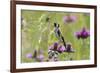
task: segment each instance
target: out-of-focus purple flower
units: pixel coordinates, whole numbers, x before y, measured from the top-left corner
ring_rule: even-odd
[[[75,34],[78,39],[82,38],[80,39],[85,39],[89,37],[90,36],[90,32],[87,30],[85,29],[87,28],[84,28],[80,31],[75,33]]]
[[[57,48],[57,50],[60,54],[61,53],[65,51],[65,47],[61,45]]]
[[[63,22],[66,23],[67,23],[68,19],[68,16],[64,16],[63,18]]]
[[[68,23],[75,22],[77,18],[77,17],[73,15],[67,15],[63,17],[63,21],[64,23]]]
[[[68,53],[72,52],[75,52],[73,49],[71,44],[67,44],[67,48],[66,48],[65,52],[70,52]]]
[[[37,61],[42,62],[43,62],[44,58],[44,55],[43,54],[39,54],[41,55],[37,56]]]
[[[76,21],[77,17],[73,15],[71,15],[70,18],[71,21],[74,22]]]
[[[26,58],[33,58],[33,57],[32,53],[28,53],[27,55],[26,53]]]

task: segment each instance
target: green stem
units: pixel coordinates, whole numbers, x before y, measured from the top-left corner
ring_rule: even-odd
[[[86,47],[85,40],[84,38],[82,41],[82,44],[81,53],[81,57],[83,61],[85,58],[85,51],[86,53],[85,48],[86,48],[85,45]]]

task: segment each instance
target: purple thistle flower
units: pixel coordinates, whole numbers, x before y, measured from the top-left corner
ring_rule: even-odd
[[[71,44],[67,44],[67,47],[65,51],[66,52],[72,53],[70,52],[75,52],[73,49]]]
[[[67,23],[68,19],[68,16],[64,16],[63,18],[63,22],[66,23]]]
[[[58,46],[58,43],[56,42],[55,41],[54,46]]]
[[[76,16],[71,15],[70,18],[71,22],[75,22],[77,18],[76,17]]]
[[[54,44],[54,50],[57,50],[58,44],[56,41]]]
[[[79,40],[81,37],[81,33],[80,32],[76,32],[75,35]]]
[[[63,17],[63,21],[64,23],[68,23],[75,22],[77,18],[75,17],[77,16],[72,15],[68,15]]]
[[[90,36],[90,32],[85,29],[87,28],[83,28],[81,31],[77,32],[76,31],[76,36],[78,39],[82,38],[80,39],[85,39],[89,37]]]
[[[49,46],[49,50],[55,50],[56,52],[58,45],[58,43],[56,41],[53,45]]]
[[[81,32],[81,37],[84,39],[90,36],[89,30],[88,32],[86,29],[87,28],[83,28]]]
[[[33,55],[31,53],[27,53],[29,54],[26,54],[26,58],[33,58]]]
[[[37,56],[37,61],[42,62],[43,62],[44,58],[44,55],[43,54],[39,54],[41,55]]]
[[[57,50],[60,54],[61,53],[65,51],[65,47],[61,45],[57,48]]]

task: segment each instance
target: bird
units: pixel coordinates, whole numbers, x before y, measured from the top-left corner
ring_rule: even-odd
[[[59,29],[59,24],[55,23],[54,24],[54,29],[55,35],[58,39],[59,38],[61,37],[61,33]]]
[[[66,48],[66,43],[62,34],[59,28],[61,26],[59,24],[55,23],[54,24],[54,29],[55,35],[58,39],[59,41],[63,42],[64,47]]]

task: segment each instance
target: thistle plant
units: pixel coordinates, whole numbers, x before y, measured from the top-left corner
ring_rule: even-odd
[[[90,33],[85,27],[83,28],[79,31],[75,33],[75,35],[79,41],[81,39],[82,40],[82,44],[81,53],[82,54],[81,58],[84,59],[85,57],[85,51],[84,53],[86,46],[86,42],[85,41],[90,35]]]

